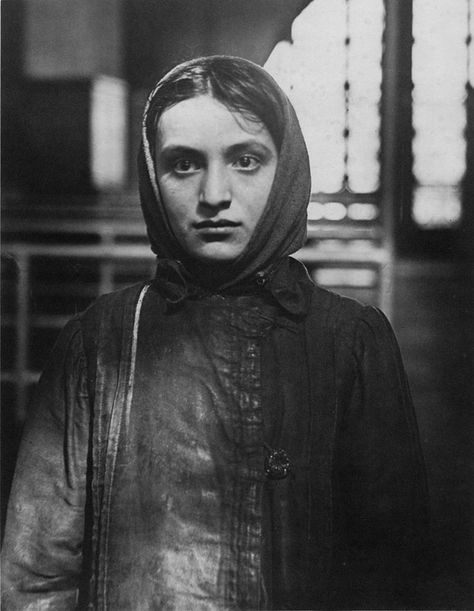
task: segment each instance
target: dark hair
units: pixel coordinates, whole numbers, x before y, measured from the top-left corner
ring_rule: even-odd
[[[266,72],[251,62],[237,58],[225,56],[210,56],[195,59],[177,66],[164,77],[156,87],[147,116],[147,129],[155,127],[162,113],[168,108],[182,101],[201,95],[210,94],[230,110],[240,112],[246,119],[261,122],[267,127],[279,151],[282,142],[284,127],[284,112],[282,95],[277,84]]]

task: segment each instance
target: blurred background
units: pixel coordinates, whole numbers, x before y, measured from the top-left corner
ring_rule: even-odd
[[[439,557],[435,582],[426,585],[431,594],[430,608],[473,609],[473,443],[474,373],[472,357],[474,226],[474,0],[33,0],[2,0],[2,16],[2,526],[19,438],[30,396],[57,334],[70,316],[83,309],[98,295],[152,276],[154,264],[139,209],[135,163],[143,105],[154,82],[176,63],[196,56],[220,53],[242,56],[265,66],[288,94],[297,110],[310,152],[312,179],[307,245],[298,253],[317,283],[384,308],[397,332],[411,384],[427,466],[432,502],[433,530]]]

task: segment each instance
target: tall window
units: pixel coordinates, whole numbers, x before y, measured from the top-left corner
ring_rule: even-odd
[[[292,42],[279,42],[265,65],[289,96],[296,110],[308,145],[311,166],[313,199],[309,209],[310,219],[342,220],[346,216],[353,219],[373,220],[378,214],[377,206],[364,198],[350,197],[357,194],[374,195],[379,188],[380,174],[380,113],[384,16],[384,0],[320,0],[310,3],[294,22],[292,30]],[[324,201],[323,194],[343,194],[350,196],[345,199],[347,207],[336,201]]]
[[[412,142],[414,186],[412,205],[412,215],[415,222],[420,228],[430,229],[455,227],[460,221],[462,216],[461,199],[461,186],[466,167],[466,144],[465,140],[466,118],[466,87],[468,79],[472,77],[472,48],[470,30],[471,13],[474,7],[474,0],[413,0],[413,34],[412,69],[413,91],[412,100],[414,136]]]
[[[294,21],[291,42],[279,42],[265,65],[287,93],[296,109],[309,147],[312,175],[312,202],[309,209],[310,220],[375,220],[379,213],[380,175],[380,118],[383,42],[385,19],[385,0],[313,0]],[[426,230],[457,227],[462,218],[462,183],[466,168],[466,85],[474,82],[474,44],[471,40],[474,17],[474,0],[413,0],[412,82],[412,133],[402,134],[408,146],[411,137],[413,187],[411,201],[411,216],[416,227]]]
[[[384,0],[315,0],[309,4],[293,22],[291,42],[283,41],[276,45],[265,66],[287,93],[297,112],[308,148],[312,180],[312,194],[308,209],[308,243],[303,256],[313,278],[320,284],[329,286],[360,299],[380,305],[388,312],[390,308],[390,278],[391,262],[386,235],[381,229],[380,197],[381,166],[380,157],[383,35],[385,23]]]

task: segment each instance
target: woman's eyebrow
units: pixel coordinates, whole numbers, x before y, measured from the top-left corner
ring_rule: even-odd
[[[169,144],[161,148],[160,146],[158,149],[158,154],[166,158],[173,156],[180,155],[197,155],[201,152],[192,147],[184,145],[179,145]]]
[[[230,145],[225,149],[224,154],[228,157],[230,157],[251,151],[257,152],[269,158],[273,157],[273,153],[270,148],[258,140],[252,138]],[[159,147],[157,152],[160,157],[167,159],[178,155],[197,156],[202,156],[204,153],[200,150],[191,146],[170,143],[162,147]]]
[[[250,139],[245,141],[234,144],[230,146],[226,149],[226,154],[233,155],[245,152],[251,150],[255,150],[264,154],[268,156],[273,156],[273,153],[270,148],[260,141],[254,139]]]

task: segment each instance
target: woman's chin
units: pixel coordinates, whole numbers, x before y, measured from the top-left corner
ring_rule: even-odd
[[[230,264],[237,259],[239,255],[243,252],[243,248],[216,242],[215,244],[208,244],[197,252],[191,253],[187,253],[198,262],[204,265],[210,265],[222,263],[223,264]]]

